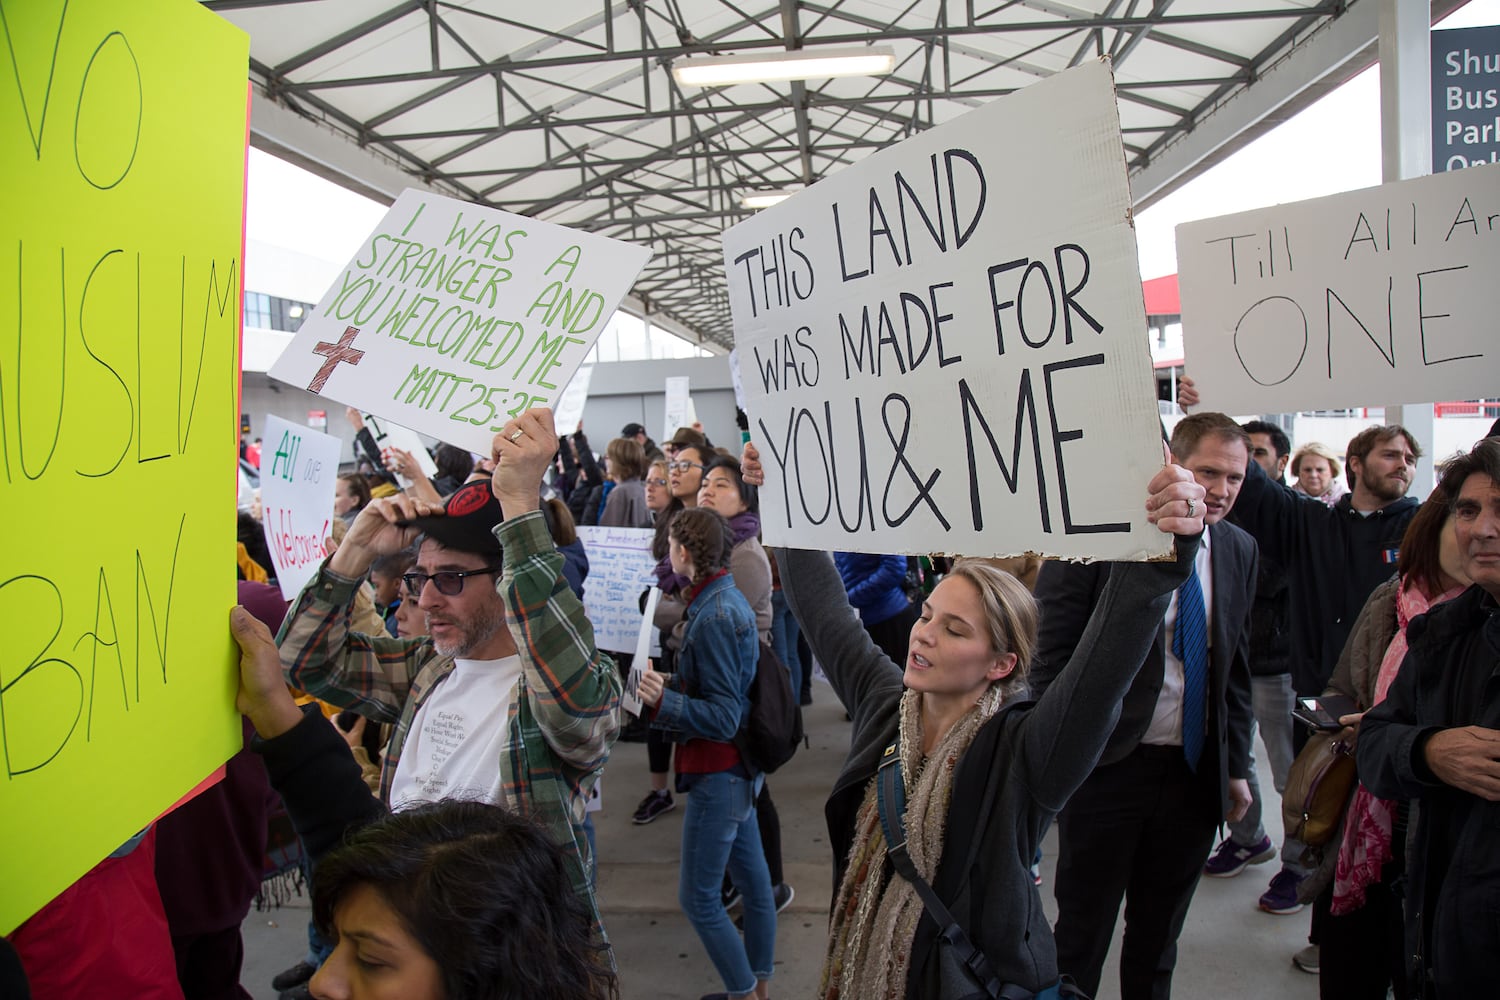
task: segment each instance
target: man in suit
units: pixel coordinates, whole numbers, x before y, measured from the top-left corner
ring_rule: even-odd
[[[1219,823],[1242,816],[1250,801],[1248,775],[1252,717],[1247,638],[1257,570],[1257,546],[1246,533],[1224,521],[1246,473],[1250,442],[1244,431],[1226,415],[1205,413],[1188,417],[1176,426],[1171,443],[1172,454],[1206,488],[1205,533],[1193,577],[1172,597],[1158,635],[1122,705],[1119,720],[1097,766],[1060,815],[1055,897],[1060,911],[1055,931],[1059,968],[1090,995],[1096,994],[1122,898],[1126,901],[1120,977],[1122,1000],[1169,997],[1178,936]],[[1068,661],[1108,578],[1109,564],[1045,563],[1035,587],[1043,615],[1032,687],[1037,696]]]

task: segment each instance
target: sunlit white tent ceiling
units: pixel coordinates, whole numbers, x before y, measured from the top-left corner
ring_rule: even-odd
[[[739,202],[750,191],[809,185],[880,148],[1100,53],[1112,58],[1136,207],[1140,209],[1374,62],[1380,0],[827,0],[531,0],[206,0],[206,5],[246,29],[250,35],[254,144],[387,202],[406,185],[424,186],[479,203],[651,246],[656,252],[632,291],[641,306],[722,345],[732,342],[719,246],[719,232],[750,214]],[[875,43],[894,47],[898,64],[889,76],[702,89],[678,87],[669,73],[675,59],[714,53]],[[1465,0],[1432,0],[1434,21]]]

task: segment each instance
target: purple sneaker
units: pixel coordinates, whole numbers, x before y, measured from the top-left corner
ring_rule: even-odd
[[[1221,878],[1229,878],[1239,875],[1247,866],[1265,863],[1276,856],[1276,850],[1269,837],[1263,837],[1259,843],[1248,847],[1238,845],[1230,837],[1223,840],[1216,850],[1208,859],[1204,866],[1204,874],[1210,877]]]
[[[1262,911],[1279,915],[1295,914],[1304,908],[1304,904],[1298,898],[1298,888],[1305,877],[1284,867],[1272,878],[1268,888],[1259,899],[1259,907]]]

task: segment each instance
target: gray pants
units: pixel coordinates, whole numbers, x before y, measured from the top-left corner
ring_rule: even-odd
[[[1278,796],[1284,791],[1290,766],[1294,758],[1291,713],[1295,700],[1290,674],[1252,677],[1252,710],[1269,758],[1272,781]],[[1262,797],[1252,748],[1249,778],[1251,805],[1242,819],[1229,825],[1231,840],[1242,847],[1253,847],[1267,836],[1262,821]],[[1307,874],[1308,870],[1299,860],[1306,846],[1299,841],[1288,837],[1282,845],[1281,858],[1284,866],[1300,874]]]

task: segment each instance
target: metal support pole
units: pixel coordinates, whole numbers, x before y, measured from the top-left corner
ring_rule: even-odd
[[[1386,183],[1431,174],[1430,35],[1431,13],[1429,0],[1380,0],[1378,53],[1380,70],[1383,178]],[[1424,499],[1434,485],[1433,454],[1435,443],[1433,406],[1429,404],[1385,406],[1385,423],[1402,425],[1423,445],[1424,457],[1420,458],[1413,483],[1413,493]]]

